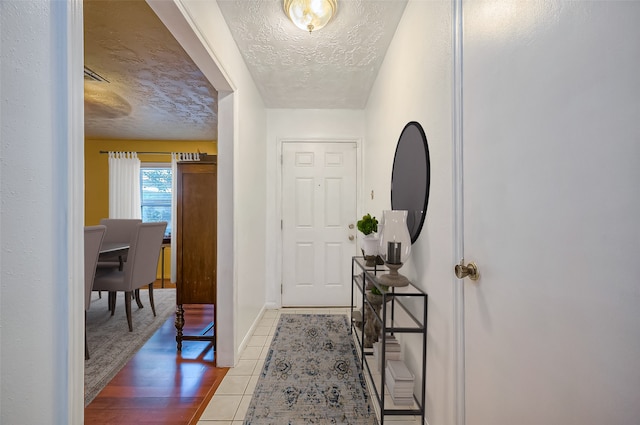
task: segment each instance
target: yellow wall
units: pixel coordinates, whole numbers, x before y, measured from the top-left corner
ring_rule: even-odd
[[[98,225],[101,218],[107,218],[109,213],[109,187],[108,154],[100,154],[100,151],[120,151],[183,152],[194,152],[198,150],[203,153],[217,154],[217,142],[213,141],[146,141],[118,140],[89,140],[85,141],[85,225]],[[158,163],[165,162],[170,163],[170,155],[151,155],[139,154],[141,162],[151,162]],[[165,248],[165,277],[170,277],[170,248]]]

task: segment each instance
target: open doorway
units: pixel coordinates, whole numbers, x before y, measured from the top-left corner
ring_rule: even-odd
[[[161,1],[148,3],[137,1],[94,2],[89,0],[85,9],[85,19],[89,16],[88,9],[98,4],[107,4],[131,7],[146,7],[156,19],[160,18],[165,30],[181,34],[180,46],[189,58],[199,58],[196,68],[204,67],[201,73],[198,68],[202,80],[196,84],[193,79],[179,81],[186,87],[168,96],[162,96],[148,87],[145,93],[150,96],[157,95],[152,102],[143,102],[137,106],[150,116],[160,108],[153,108],[165,102],[172,109],[173,115],[189,124],[189,116],[184,116],[183,102],[191,104],[192,97],[180,98],[186,93],[199,93],[203,99],[215,93],[214,112],[217,117],[213,132],[209,129],[211,136],[206,139],[216,139],[218,143],[219,167],[218,196],[222,206],[218,212],[218,226],[221,230],[218,235],[218,244],[233,245],[233,137],[233,112],[234,96],[232,87],[223,77],[217,66],[216,61],[202,45],[201,39],[189,25],[183,15],[172,2]],[[219,366],[229,366],[234,364],[234,320],[233,285],[235,272],[233,268],[226,267],[218,272],[219,279],[229,282],[229,286],[219,291],[218,298],[220,305],[216,313],[216,320],[223,324],[218,330],[217,362]],[[112,114],[110,127],[108,121],[102,123],[113,137],[117,136],[113,120],[120,114],[127,114],[116,119],[126,122],[125,128],[129,130],[129,135],[121,139],[125,145],[133,138],[143,143],[149,138],[148,133],[140,133],[144,126],[139,127],[131,123],[135,109],[128,110],[127,103],[132,106],[130,98],[104,95],[113,102],[112,107],[98,111],[107,115]],[[136,61],[133,51],[124,43],[119,42],[113,45],[104,44],[106,51],[111,54],[113,59],[126,65]],[[220,251],[218,258],[219,263],[234,264],[234,253],[228,250]],[[155,60],[161,61],[167,53],[166,45],[156,49],[146,46]],[[109,80],[106,74],[90,67],[85,72],[85,77]],[[165,128],[162,140],[178,140],[177,136]],[[115,13],[117,18],[125,20],[130,18],[126,12],[117,12],[111,9],[107,13]],[[134,27],[134,34],[143,35],[144,31],[136,20]],[[73,398],[77,400],[82,399],[82,387],[74,390]],[[80,57],[85,57],[80,48],[72,53]],[[83,370],[75,368],[69,373],[81,375]],[[190,131],[191,139],[205,138]],[[212,89],[203,88],[205,81]],[[204,114],[197,119],[206,120],[206,114]],[[88,132],[87,137],[95,136],[95,133]],[[73,381],[78,382],[77,377],[71,376]],[[87,115],[87,122],[94,119]],[[89,214],[91,207],[86,206]],[[173,132],[176,126],[170,126]],[[79,211],[81,205],[75,205]],[[214,86],[222,91],[217,91]],[[191,121],[191,127],[195,127]]]

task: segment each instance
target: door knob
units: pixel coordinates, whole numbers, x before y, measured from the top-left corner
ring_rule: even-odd
[[[468,276],[472,280],[474,281],[479,279],[479,273],[476,264],[472,262],[467,265],[463,265],[464,259],[461,263],[455,266],[455,273],[458,279],[462,279]]]
[[[348,239],[351,241],[355,240],[354,239],[354,236],[353,235],[349,235]]]
[[[352,223],[348,225],[349,229],[354,229],[354,224]]]

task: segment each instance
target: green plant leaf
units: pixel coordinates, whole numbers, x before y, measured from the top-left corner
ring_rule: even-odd
[[[371,293],[374,294],[378,295],[382,295],[382,292],[375,286],[374,285],[371,289]],[[386,293],[388,290],[388,286],[384,285],[380,285],[381,289]]]
[[[372,233],[377,232],[378,222],[376,218],[371,216],[370,214],[367,214],[362,217],[362,219],[357,222],[357,229],[365,235],[368,235]]]

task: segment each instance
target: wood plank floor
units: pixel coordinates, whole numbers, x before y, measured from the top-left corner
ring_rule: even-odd
[[[172,315],[91,403],[85,409],[85,424],[91,425],[114,424],[124,425],[131,424],[178,425],[196,424],[228,369],[215,367],[215,360],[212,344],[205,341],[184,341],[181,355],[176,352],[174,318]],[[205,305],[187,305],[185,309],[185,335],[197,334],[211,322],[213,317],[213,306]]]

